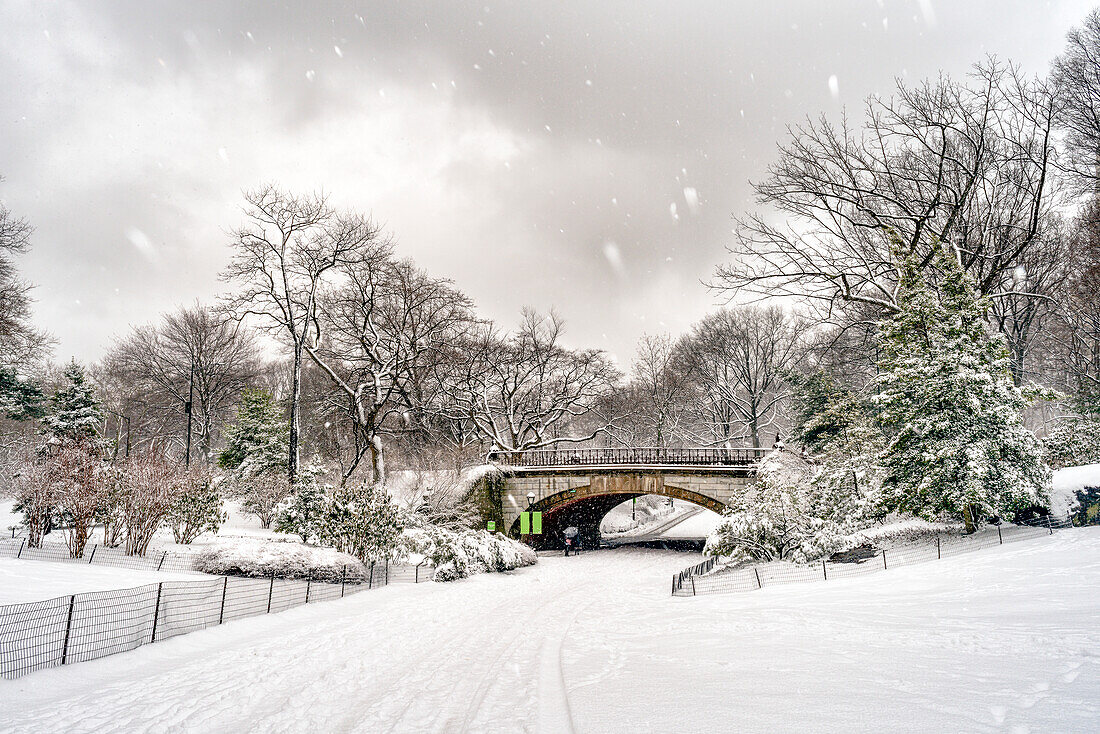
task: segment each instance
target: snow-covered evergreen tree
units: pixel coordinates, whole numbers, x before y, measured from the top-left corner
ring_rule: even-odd
[[[1060,422],[1043,440],[1043,445],[1046,452],[1046,459],[1054,469],[1100,463],[1100,420],[1093,417],[1080,417]]]
[[[37,420],[42,419],[45,415],[45,397],[41,389],[35,381],[20,378],[14,369],[0,367],[0,415],[16,421]]]
[[[935,248],[931,268],[921,269],[914,255],[903,262],[898,295],[899,312],[881,325],[881,354],[872,402],[887,442],[882,455],[884,504],[887,510],[905,512],[932,519],[945,515],[963,518],[970,530],[982,516],[1001,516],[1045,501],[1051,477],[1038,440],[1023,424],[1022,412],[1029,401],[1011,378],[1009,353],[1002,335],[991,336],[986,327],[987,300],[979,298],[951,248],[942,243]],[[932,282],[930,273],[938,274],[938,282]]]
[[[218,457],[219,466],[233,471],[235,476],[247,478],[270,472],[286,472],[288,452],[289,426],[282,409],[275,401],[271,393],[261,389],[251,389],[243,392],[235,423],[226,427],[224,434],[227,443]]]
[[[74,360],[65,368],[64,375],[69,384],[52,395],[50,409],[43,419],[47,433],[52,440],[62,440],[79,441],[94,439],[98,436],[102,420],[102,408],[94,393],[94,388],[88,381],[82,366]]]
[[[788,449],[782,448],[769,455],[761,465],[756,482],[747,492],[732,503],[722,522],[709,537],[704,552],[709,555],[720,555],[742,560],[785,560],[807,562],[828,555],[842,546],[844,534],[852,530],[859,515],[859,501],[846,487],[821,485],[814,481],[818,471],[807,459]]]

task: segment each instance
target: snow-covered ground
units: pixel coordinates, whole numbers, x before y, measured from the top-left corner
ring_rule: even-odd
[[[1095,731],[1100,715],[1100,643],[1095,590],[1100,587],[1100,528],[1086,528],[859,579],[765,589],[751,594],[670,599],[669,576],[698,558],[665,550],[627,549],[552,558],[513,574],[479,576],[462,583],[394,586],[349,598],[221,626],[101,660],[42,672],[0,684],[0,728],[6,732],[265,731],[455,732],[938,731]]]
[[[195,579],[204,577],[197,574],[165,573],[83,564],[20,560],[0,556],[0,605],[46,600],[64,595],[95,591],[129,588],[145,584],[176,579]]]

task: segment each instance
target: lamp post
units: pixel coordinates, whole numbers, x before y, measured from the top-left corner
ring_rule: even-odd
[[[192,424],[193,404],[194,381],[195,371],[194,358],[192,355],[189,384],[189,394],[188,399],[185,404],[185,410],[187,417],[186,449],[185,454],[185,467],[189,469],[191,449]]]

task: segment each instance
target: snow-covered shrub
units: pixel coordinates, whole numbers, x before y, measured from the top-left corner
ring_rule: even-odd
[[[95,445],[88,441],[66,441],[50,448],[46,458],[48,477],[56,492],[57,511],[65,526],[66,541],[72,558],[81,557],[90,536],[102,494],[111,481],[111,470],[98,454]]]
[[[796,562],[806,562],[828,555],[843,546],[843,538],[853,520],[851,504],[814,482],[814,467],[804,458],[788,449],[781,449],[769,455],[761,465],[756,483],[742,496],[732,503],[723,520],[708,538],[704,552],[709,555],[726,556],[741,560],[788,560]]]
[[[274,528],[277,532],[298,534],[304,542],[313,542],[320,536],[328,500],[325,486],[315,481],[299,482],[295,487],[294,495],[290,502],[281,509],[274,523]]]
[[[323,518],[319,524],[317,534],[319,542],[355,556],[362,561],[381,561],[392,557],[399,537],[404,527],[404,520],[399,510],[392,502],[384,487],[366,483],[356,487],[345,486],[334,489],[326,501]]]
[[[30,548],[40,548],[43,535],[48,531],[56,503],[56,490],[49,480],[49,471],[46,462],[29,451],[15,463],[16,470],[11,479],[15,504],[13,509],[23,514],[23,524],[27,530],[28,536],[27,543]]]
[[[329,548],[322,548],[289,541],[254,538],[237,538],[217,542],[196,555],[194,565],[196,571],[214,574],[258,577],[301,578],[336,582],[341,580],[346,571],[346,580],[357,580],[365,578],[365,567],[354,557]]]
[[[239,500],[242,511],[259,519],[263,528],[270,528],[278,512],[280,506],[292,496],[292,487],[286,475],[280,472],[270,472],[234,477],[231,481],[232,496]]]
[[[434,581],[450,581],[468,577],[478,573],[507,571],[537,563],[537,557],[533,549],[500,533],[493,533],[483,530],[470,530],[454,531],[440,526],[423,525],[405,530],[398,547],[403,554],[416,553],[422,555],[436,567]]]
[[[1042,441],[1048,463],[1055,469],[1100,463],[1100,420],[1082,417],[1064,421],[1058,424]]]
[[[181,488],[181,471],[178,465],[168,463],[164,457],[150,452],[131,455],[121,467],[122,492],[121,497],[121,514],[126,531],[126,542],[125,547],[127,555],[144,555],[155,532],[163,523]]]
[[[189,544],[204,532],[216,532],[226,517],[222,510],[222,502],[216,482],[210,473],[200,468],[196,468],[184,473],[181,479],[179,490],[170,507],[166,517],[166,522],[172,531],[175,542],[179,544]]]

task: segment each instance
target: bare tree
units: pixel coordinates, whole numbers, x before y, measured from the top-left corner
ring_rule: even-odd
[[[96,371],[96,377],[112,415],[107,423],[116,429],[116,456],[122,445],[132,444],[131,435],[136,433],[140,448],[169,447],[181,454],[187,449],[187,409],[191,411],[193,438],[204,461],[208,463],[216,447],[219,427],[225,423],[242,390],[255,381],[260,371],[259,349],[252,337],[235,321],[224,319],[205,307],[195,305],[164,315],[158,324],[137,327],[113,344]]]
[[[676,346],[668,335],[642,335],[632,365],[630,379],[618,397],[624,413],[616,419],[612,433],[620,442],[632,445],[645,445],[665,447],[691,440],[692,434],[688,425],[691,412],[688,404],[692,394],[691,376],[678,357]]]
[[[1100,8],[1089,13],[1080,27],[1073,28],[1068,34],[1066,49],[1053,63],[1052,82],[1057,92],[1059,128],[1065,133],[1065,151],[1061,163],[1079,189],[1085,191],[1095,191],[1100,184]]]
[[[788,395],[782,376],[801,359],[807,327],[805,322],[788,314],[780,307],[743,306],[735,309],[725,309],[705,317],[678,346],[682,359],[695,384],[700,415],[714,442],[729,445],[734,441],[747,439],[757,448],[762,446],[761,434],[777,425],[783,404]]]
[[[304,347],[317,366],[327,374],[345,401],[346,409],[356,431],[354,455],[344,470],[343,479],[347,480],[365,454],[369,453],[373,483],[384,484],[386,477],[384,435],[399,432],[422,430],[431,398],[428,378],[439,358],[472,322],[469,300],[445,280],[430,277],[409,261],[395,261],[388,246],[376,248],[342,267],[343,285],[324,294],[319,301],[316,338]]]
[[[328,277],[341,265],[357,260],[363,251],[377,247],[382,239],[381,229],[368,219],[359,215],[338,213],[329,206],[324,195],[295,196],[268,185],[245,193],[247,224],[234,233],[233,246],[236,253],[221,278],[237,285],[239,290],[224,301],[226,309],[240,318],[252,318],[261,330],[288,345],[292,357],[290,403],[290,430],[288,477],[293,482],[298,474],[301,413],[300,407],[302,366],[306,345],[316,327],[318,298]]]
[[[762,213],[738,221],[735,262],[718,270],[716,285],[731,292],[743,289],[766,296],[792,296],[817,308],[820,319],[846,327],[866,318],[874,319],[897,310],[898,264],[902,255],[915,250],[928,268],[935,241],[951,242],[982,294],[1017,302],[994,322],[1011,338],[1030,332],[1030,324],[1017,328],[1015,318],[1032,319],[1037,309],[1022,306],[1024,299],[1049,299],[1049,294],[1026,291],[1013,275],[1029,252],[1039,247],[1057,221],[1052,215],[1057,203],[1052,183],[1055,104],[1053,92],[1041,82],[1025,80],[1016,69],[992,60],[974,67],[969,84],[943,78],[911,88],[899,82],[896,99],[869,98],[863,130],[833,126],[823,118],[794,129],[766,179],[755,186],[760,201],[784,215],[789,224],[779,227]]]
[[[51,344],[51,339],[45,333],[35,329],[31,322],[31,285],[19,277],[14,257],[25,252],[30,248],[30,236],[33,230],[27,221],[15,215],[0,203],[0,367],[23,367],[42,358]]]
[[[609,429],[612,417],[596,413],[602,399],[620,380],[621,375],[600,350],[571,350],[561,344],[564,322],[553,311],[545,317],[526,309],[519,330],[502,338],[491,326],[485,327],[478,338],[469,345],[468,357],[451,390],[455,417],[468,419],[487,442],[501,449],[522,450],[590,440]],[[592,426],[584,426],[584,420],[593,420]]]

